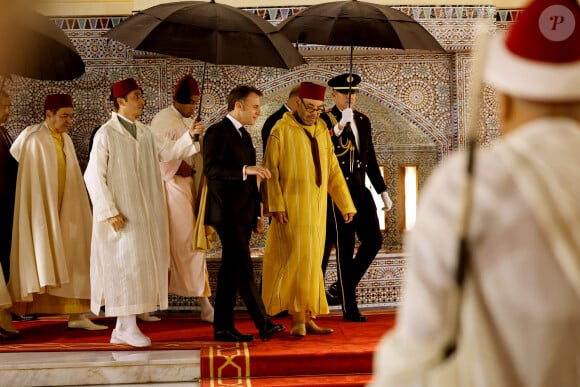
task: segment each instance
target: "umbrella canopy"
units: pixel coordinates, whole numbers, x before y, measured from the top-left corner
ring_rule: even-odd
[[[413,19],[402,12],[387,6],[354,0],[324,3],[311,6],[281,23],[278,27],[292,42],[326,45],[376,47],[399,49],[414,49],[436,51],[445,51],[434,37],[423,27]]]
[[[4,13],[0,18],[0,76],[8,76],[12,74],[34,79],[59,81],[77,78],[85,72],[85,65],[73,44],[64,32],[50,19],[38,13],[23,8],[16,12]]]
[[[245,11],[223,4],[212,2],[187,1],[162,4],[140,11],[106,33],[105,36],[125,44],[135,49],[179,57],[194,59],[218,65],[238,65],[268,67],[290,68],[306,63],[287,37],[268,22],[257,16]]]

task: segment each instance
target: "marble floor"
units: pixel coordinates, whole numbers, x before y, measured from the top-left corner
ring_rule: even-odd
[[[168,351],[109,351],[77,352],[40,352],[0,353],[0,387],[55,386],[121,386],[125,387],[138,386],[197,387],[200,374],[200,355],[199,350],[172,350]]]

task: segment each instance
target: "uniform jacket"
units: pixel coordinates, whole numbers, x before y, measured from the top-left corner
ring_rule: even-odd
[[[338,107],[334,106],[331,111],[321,115],[331,132],[331,136],[337,158],[342,171],[349,186],[350,187],[354,186],[364,185],[364,173],[368,175],[371,182],[377,193],[381,193],[386,191],[386,187],[383,176],[381,175],[372,140],[371,125],[369,118],[359,111],[354,110],[354,118],[359,137],[359,149],[353,149],[353,172],[350,168],[351,162],[351,151],[348,150],[353,144],[344,130],[340,136],[336,136],[332,129],[337,122],[341,120],[342,114]]]

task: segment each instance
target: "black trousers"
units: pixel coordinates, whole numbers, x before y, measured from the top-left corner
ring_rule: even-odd
[[[222,259],[218,274],[214,311],[214,332],[228,330],[234,328],[234,310],[238,291],[257,329],[262,329],[269,320],[266,314],[264,305],[256,286],[253,275],[253,266],[250,254],[249,244],[252,230],[247,226],[237,225],[221,225],[215,227],[222,245]]]
[[[365,186],[349,186],[350,192],[357,211],[352,223],[345,223],[343,217],[338,208],[329,200],[327,215],[327,232],[322,266],[323,272],[325,272],[330,252],[333,244],[336,248],[336,252],[338,272],[338,282],[341,293],[343,313],[358,313],[358,308],[356,300],[356,287],[379,251],[382,245],[382,236],[378,219],[376,206],[370,191]],[[356,256],[354,256],[355,240],[355,234],[360,242]]]
[[[10,271],[10,254],[11,250],[12,228],[12,213],[6,214],[9,211],[1,211],[0,213],[5,216],[0,220],[0,263],[6,283],[8,283],[9,279]]]

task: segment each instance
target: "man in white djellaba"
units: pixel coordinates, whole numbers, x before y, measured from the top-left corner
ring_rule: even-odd
[[[198,199],[201,193],[200,184],[203,166],[201,152],[184,159],[160,163],[165,190],[169,215],[169,230],[171,257],[169,287],[169,293],[187,297],[198,297],[201,310],[200,319],[213,324],[213,308],[208,298],[211,294],[208,277],[205,251],[196,248],[194,237]],[[203,132],[203,121],[192,118],[200,101],[200,90],[196,80],[190,75],[185,75],[178,80],[175,88],[172,104],[156,114],[151,123],[151,130],[160,141],[175,140],[181,136],[193,126]],[[143,315],[141,319],[154,321],[159,318],[155,316]]]
[[[175,141],[161,144],[155,138],[148,127],[136,120],[142,113],[145,102],[141,88],[134,79],[130,78],[112,84],[111,97],[115,109],[110,120],[100,127],[95,135],[90,157],[85,174],[85,180],[93,205],[93,231],[91,249],[91,309],[96,314],[104,304],[106,316],[118,316],[110,341],[115,344],[126,344],[136,347],[146,347],[151,345],[151,340],[141,332],[136,323],[136,315],[168,307],[168,273],[170,257],[167,208],[163,205],[165,198],[158,162],[185,158],[199,151],[199,143],[193,141],[193,137],[202,132],[192,127]]]
[[[404,294],[395,329],[387,334],[379,344],[375,355],[373,387],[420,386],[567,387],[580,386],[580,178],[580,8],[576,0],[534,0],[520,15],[507,34],[498,33],[490,40],[483,64],[483,79],[498,92],[499,114],[502,137],[489,148],[476,151],[474,161],[470,226],[466,239],[471,254],[467,260],[463,288],[455,285],[458,262],[458,242],[453,237],[460,224],[462,195],[466,182],[467,154],[461,153],[450,157],[435,171],[422,191],[416,224],[406,244],[409,255]],[[443,361],[446,345],[457,342],[456,352]]]

